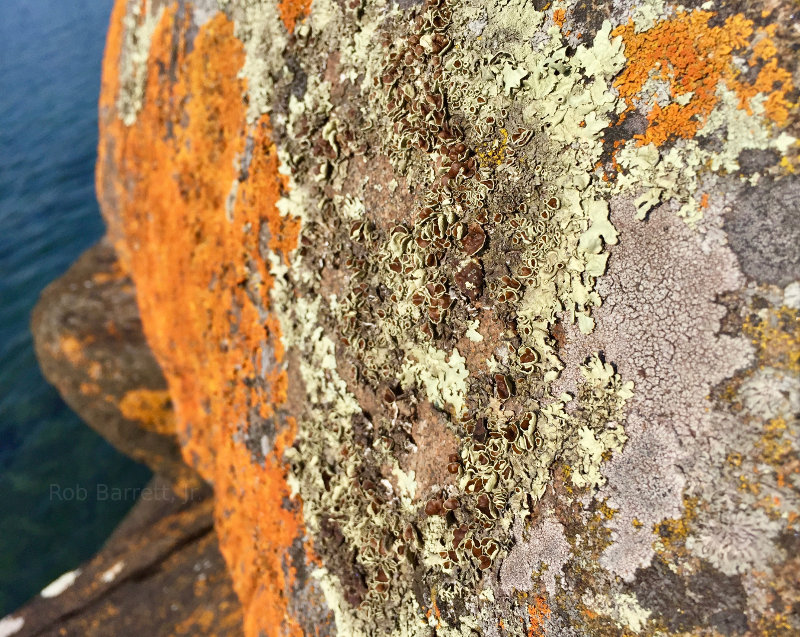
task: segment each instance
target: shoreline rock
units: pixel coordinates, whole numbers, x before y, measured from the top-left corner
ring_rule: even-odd
[[[165,379],[145,340],[136,302],[133,282],[121,269],[113,249],[107,240],[103,239],[85,252],[63,275],[44,290],[32,314],[31,327],[37,359],[45,378],[54,385],[67,403],[84,421],[118,450],[169,480],[179,492],[199,483],[199,475],[183,461],[174,425],[174,416]]]
[[[17,637],[68,635],[94,636],[147,634],[151,636],[182,635],[232,636],[241,634],[241,610],[219,549],[212,516],[213,503],[209,489],[201,489],[190,499],[174,496],[169,483],[157,475],[148,485],[155,493],[169,493],[171,497],[140,499],[98,553],[90,560],[71,573],[63,575],[44,590],[49,596],[38,595],[2,621],[21,626],[13,635]]]
[[[214,531],[212,489],[182,459],[165,379],[143,336],[132,280],[124,274],[108,241],[104,239],[84,253],[67,272],[44,290],[32,315],[32,328],[36,352],[42,372],[83,420],[122,453],[150,467],[156,473],[135,504],[95,556],[74,571],[62,575],[28,603],[2,620],[0,634],[21,637],[52,635],[104,636],[109,635],[241,635],[242,613]]]

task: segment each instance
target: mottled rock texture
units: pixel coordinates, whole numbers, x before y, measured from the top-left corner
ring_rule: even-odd
[[[97,192],[121,266],[134,282],[144,331],[167,380],[184,457],[215,487],[215,527],[242,606],[246,635],[798,635],[800,288],[797,278],[798,34],[795,2],[618,2],[294,0],[117,0],[111,24],[103,74]]]
[[[175,424],[175,416],[164,377],[144,338],[132,281],[122,270],[111,245],[105,239],[85,252],[69,271],[45,289],[33,313],[32,328],[37,355],[44,374],[83,419],[122,452],[150,467],[157,476],[142,490],[116,493],[110,484],[104,497],[139,500],[95,557],[71,573],[65,574],[22,608],[0,621],[0,635],[37,636],[73,635],[105,637],[109,635],[206,635],[233,636],[242,634],[242,611],[214,532],[212,489],[182,459]]]
[[[114,249],[104,240],[84,253],[67,272],[44,290],[33,313],[31,326],[38,361],[47,380],[55,386],[68,404],[93,428],[120,451],[151,468],[154,472],[170,480],[180,491],[200,482],[198,474],[183,462],[176,434],[173,410],[165,379],[144,338],[132,281],[119,266]]]

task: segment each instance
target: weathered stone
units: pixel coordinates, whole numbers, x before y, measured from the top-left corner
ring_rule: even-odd
[[[12,634],[19,637],[75,635],[97,637],[149,634],[154,636],[193,635],[234,637],[241,634],[242,614],[221,554],[213,528],[212,503],[207,489],[200,488],[178,495],[167,480],[156,477],[147,487],[148,491],[136,504],[98,554],[71,574],[66,574],[9,617],[21,623],[20,629]]]
[[[88,424],[120,451],[174,483],[179,491],[199,483],[199,477],[182,459],[175,426],[175,417],[165,379],[145,339],[136,303],[133,282],[120,268],[113,250],[108,241],[102,241],[82,255],[70,270],[44,290],[32,315],[32,329],[37,357],[45,378],[55,386],[68,404]]]
[[[797,633],[797,529],[800,289],[792,243],[798,159],[797,46],[793,4],[624,2],[429,2],[232,0],[194,10],[188,2],[118,2],[112,19],[103,76],[97,192],[121,266],[135,282],[144,331],[169,384],[185,458],[215,487],[217,535],[244,610],[245,634],[328,634],[540,636]]]

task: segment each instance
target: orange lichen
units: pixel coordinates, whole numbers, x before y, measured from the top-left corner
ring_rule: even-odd
[[[566,16],[566,12],[564,8],[560,8],[553,11],[553,22],[560,28],[564,26]]]
[[[175,422],[170,395],[168,391],[164,390],[137,389],[126,392],[118,405],[122,414],[127,419],[139,422],[145,429],[159,433],[169,435],[175,433]]]
[[[60,352],[72,365],[77,366],[82,362],[84,357],[82,349],[83,349],[82,345],[78,339],[73,336],[66,335],[61,337],[58,345],[58,349]]]
[[[529,604],[528,609],[529,620],[528,637],[538,637],[544,635],[544,626],[545,622],[552,612],[543,596],[536,596],[533,601],[533,604]]]
[[[312,0],[281,0],[278,4],[278,8],[283,22],[287,30],[292,34],[298,20],[304,19],[310,12]]]
[[[262,418],[275,417],[275,407],[286,400],[287,374],[275,366],[263,383],[251,382],[260,375],[262,358],[281,361],[280,330],[274,317],[263,322],[260,312],[269,307],[270,275],[259,256],[259,229],[268,226],[271,248],[286,258],[297,242],[298,222],[284,219],[275,206],[286,181],[278,174],[278,162],[266,115],[251,127],[246,124],[245,83],[238,75],[244,61],[243,44],[233,35],[233,25],[221,12],[201,27],[189,44],[190,16],[178,17],[175,4],[167,8],[151,40],[144,105],[130,128],[110,114],[102,124],[97,177],[99,198],[117,249],[135,279],[144,332],[167,378],[185,458],[216,488],[216,524],[221,547],[243,607],[245,634],[302,634],[287,605],[294,574],[283,562],[291,545],[304,535],[299,507],[285,508],[289,494],[282,451],[294,441],[295,425],[291,418],[277,432],[274,447],[261,464],[253,461],[250,450],[233,438],[256,410]],[[104,66],[101,106],[113,114],[114,96],[124,0],[118,0],[112,21]],[[239,184],[230,222],[226,206],[248,136],[255,140],[249,178]],[[162,71],[176,65],[175,75]]]
[[[776,49],[771,39],[774,29],[769,27],[755,29],[752,22],[739,13],[730,17],[720,26],[712,26],[708,23],[715,13],[697,10],[680,12],[673,18],[659,22],[652,29],[638,33],[631,22],[614,30],[612,34],[622,36],[629,63],[614,83],[627,103],[629,111],[637,107],[642,91],[649,80],[667,82],[673,102],[663,106],[658,104],[646,105],[649,127],[644,134],[637,136],[640,144],[652,143],[659,145],[672,138],[692,138],[705,123],[718,101],[717,89],[722,81],[740,97],[740,108],[752,113],[751,99],[761,92],[767,97],[764,106],[766,115],[779,126],[786,123],[790,105],[786,97],[793,90],[790,73],[779,67],[775,55]],[[745,54],[755,32],[756,42],[750,50],[749,63],[762,65],[755,80],[742,79],[732,57]]]
[[[92,395],[96,395],[100,394],[102,390],[96,383],[82,382],[79,386],[79,391],[83,394],[88,396]]]

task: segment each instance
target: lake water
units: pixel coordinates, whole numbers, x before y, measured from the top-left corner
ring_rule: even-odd
[[[105,34],[112,0],[0,0],[0,617],[13,610],[63,572],[75,568],[97,550],[133,502],[98,501],[95,497],[69,501],[50,499],[50,485],[79,485],[92,495],[99,484],[127,487],[141,486],[150,478],[148,470],[119,454],[75,416],[42,377],[36,364],[28,326],[30,313],[41,290],[102,235],[103,228],[94,194],[93,177],[97,139],[96,107]]]

